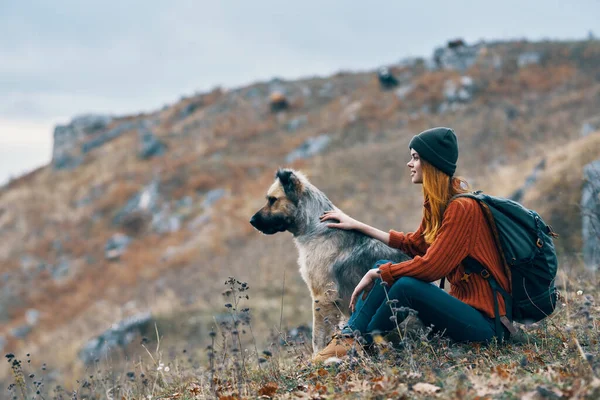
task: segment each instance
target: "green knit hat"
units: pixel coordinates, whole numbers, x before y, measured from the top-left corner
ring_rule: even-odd
[[[414,149],[419,155],[423,159],[448,175],[452,177],[456,169],[456,164],[458,157],[458,144],[456,135],[452,129],[444,127],[437,127],[422,132],[412,138],[409,144],[409,148]]]

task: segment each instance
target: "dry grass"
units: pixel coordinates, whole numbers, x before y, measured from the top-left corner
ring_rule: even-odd
[[[167,319],[158,319],[155,332],[129,348],[130,361],[117,363],[102,359],[89,371],[79,371],[81,378],[69,386],[58,386],[50,379],[51,362],[44,369],[20,362],[21,355],[7,359],[12,366],[13,378],[9,392],[18,398],[25,397],[61,399],[68,394],[74,398],[101,399],[109,393],[124,399],[145,398],[182,399],[219,398],[317,398],[322,399],[368,397],[394,398],[523,399],[560,398],[591,399],[600,396],[600,360],[598,356],[600,333],[597,320],[600,310],[594,295],[598,277],[587,275],[578,264],[569,264],[557,278],[564,299],[554,314],[542,322],[529,326],[521,326],[521,334],[506,344],[477,345],[453,343],[426,330],[417,335],[401,339],[393,335],[378,338],[365,354],[352,353],[348,356],[324,365],[312,363],[306,337],[292,337],[274,325],[268,338],[258,336],[262,310],[277,313],[276,303],[253,302],[253,290],[248,284],[232,278],[224,282],[221,307],[226,317],[219,323],[209,323],[202,331],[207,337],[203,350],[191,348],[172,341],[171,336],[184,335],[185,326]],[[197,311],[187,315],[198,315]]]
[[[509,77],[500,77],[496,80],[491,81],[486,90],[495,95],[510,96],[522,94],[524,92],[545,92],[564,84],[574,79],[577,73],[577,69],[570,65],[561,65],[548,67],[544,67],[537,65],[532,65],[519,70],[516,74]]]

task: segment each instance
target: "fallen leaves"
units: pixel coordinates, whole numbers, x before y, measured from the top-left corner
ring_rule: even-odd
[[[412,386],[413,391],[414,391],[421,394],[426,394],[430,395],[438,392],[442,389],[441,388],[432,384],[427,383],[423,382],[420,382]]]
[[[275,393],[276,393],[278,388],[278,384],[274,382],[269,382],[259,389],[258,392],[259,396],[265,396],[269,398],[273,397]]]
[[[475,391],[476,395],[482,398],[492,395],[496,395],[505,391],[505,384],[509,383],[499,378],[497,374],[493,374],[490,376],[484,376],[472,374],[469,377],[472,387]]]
[[[497,366],[491,368],[492,372],[500,378],[500,379],[507,380],[512,376],[512,372],[507,365],[495,365]]]
[[[199,384],[195,383],[190,383],[188,386],[188,391],[194,396],[196,396],[200,394],[201,392],[201,387]]]

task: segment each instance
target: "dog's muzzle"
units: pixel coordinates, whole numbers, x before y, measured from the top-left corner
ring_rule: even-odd
[[[263,217],[259,212],[252,216],[249,222],[255,228],[263,233],[271,235],[279,232],[283,232],[287,230],[290,224],[289,219],[283,216],[271,216],[267,218]]]

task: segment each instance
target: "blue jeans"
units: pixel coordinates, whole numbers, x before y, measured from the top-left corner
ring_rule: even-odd
[[[350,334],[358,331],[369,343],[372,339],[372,334],[377,333],[383,334],[396,329],[396,323],[389,318],[393,315],[392,308],[401,309],[395,312],[397,324],[401,323],[408,314],[407,308],[417,311],[419,318],[425,326],[433,326],[433,332],[440,332],[458,342],[488,342],[495,336],[494,319],[488,317],[478,310],[450,295],[435,285],[410,277],[400,277],[388,290],[378,278],[364,300],[360,294],[355,309],[341,333]],[[389,261],[382,260],[376,263],[374,269]],[[391,305],[386,303],[388,298],[397,302]]]

